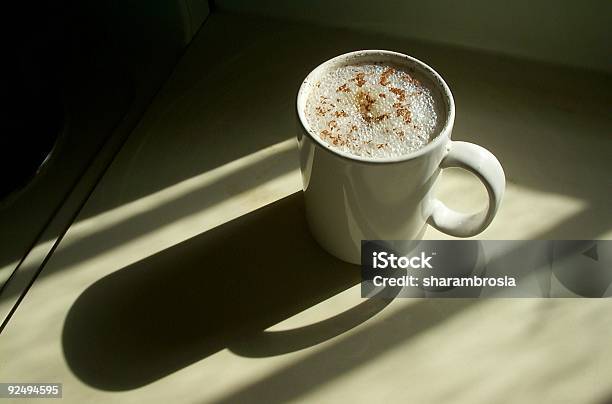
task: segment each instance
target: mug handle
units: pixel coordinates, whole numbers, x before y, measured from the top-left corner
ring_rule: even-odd
[[[478,234],[488,227],[499,209],[505,188],[505,176],[502,166],[493,154],[481,146],[471,143],[460,141],[450,141],[448,153],[440,164],[440,168],[458,167],[469,171],[476,175],[485,186],[489,197],[488,207],[479,212],[472,214],[462,213],[449,208],[437,198],[432,199],[431,212],[427,222],[440,231],[456,237],[470,237]]]

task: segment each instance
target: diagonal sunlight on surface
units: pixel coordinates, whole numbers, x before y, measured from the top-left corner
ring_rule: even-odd
[[[76,222],[70,229],[70,236],[62,240],[62,246],[54,258],[65,271],[95,258],[111,257],[116,253],[131,257],[124,264],[130,264],[248,212],[243,209],[245,203],[261,207],[279,198],[301,190],[295,140],[288,139],[139,199]],[[586,201],[566,195],[540,191],[509,183],[501,209],[492,226],[477,237],[481,239],[523,239],[526,231],[534,238],[563,238],[564,234],[546,233],[554,226],[582,213],[589,213]],[[486,193],[480,182],[468,172],[458,169],[449,169],[444,172],[437,184],[437,195],[450,206],[461,211],[473,211],[485,205]],[[611,228],[599,234],[580,234],[573,230],[574,237],[593,238],[610,238]],[[454,239],[429,227],[424,238]],[[47,252],[50,246],[43,242],[30,253]],[[540,221],[541,210],[549,210],[549,221]],[[529,200],[533,209],[524,211],[524,200]],[[43,276],[53,275],[56,271],[46,271]],[[1,303],[5,296],[0,296]]]
[[[19,262],[20,261],[13,261],[2,267],[0,267],[0,285],[3,285],[10,276],[14,268],[16,268]]]
[[[287,162],[274,161],[275,156],[283,153],[292,152],[296,149],[296,140],[292,138],[279,143],[206,172],[173,185],[162,190],[76,223],[71,227],[72,237],[62,244],[64,248],[73,244],[78,240],[98,234],[118,225],[132,217],[174,202],[180,198],[188,196],[192,193],[212,185],[226,178],[245,170],[251,169],[253,171],[243,173],[234,184],[226,184],[224,188],[225,200],[218,203],[223,203],[229,199],[250,191],[249,183],[255,183],[258,176],[262,176],[264,170],[270,170],[269,165],[274,164],[278,166]],[[297,165],[297,156],[286,156],[294,160],[295,169],[281,174],[270,182],[284,183],[289,178],[294,179],[300,174]],[[174,240],[177,244],[190,236]],[[199,201],[204,205],[206,204],[206,197]],[[214,208],[214,204],[208,208]],[[220,221],[221,223],[230,219]],[[184,218],[189,219],[190,215]],[[265,165],[260,168],[255,167]]]
[[[508,181],[502,204],[491,226],[475,238],[483,239],[517,240],[528,239],[567,238],[571,233],[571,237],[595,238],[599,237],[606,238],[612,236],[610,227],[600,232],[587,234],[578,230],[563,233],[549,231],[555,227],[588,210],[589,206],[588,202],[577,197],[554,192],[538,190]],[[436,195],[452,208],[465,212],[475,212],[486,206],[487,194],[481,183],[472,174],[460,169],[446,169],[436,184]],[[429,227],[423,237],[433,239],[454,239],[454,237],[444,234]],[[542,220],[542,212],[547,212],[546,220]],[[524,207],[530,205],[530,210]]]
[[[56,327],[63,323],[65,315],[63,307],[70,304],[89,282],[92,275],[97,278],[102,277],[183,241],[301,189],[297,157],[295,153],[296,141],[292,138],[249,155],[180,183],[127,205],[85,220],[72,226],[40,277],[35,284],[36,293],[28,293],[23,303],[31,304],[40,309],[27,316],[19,316],[21,306],[3,333],[2,352],[22,352],[21,356],[2,355],[6,365],[14,361],[32,361],[43,363],[51,361],[57,348],[56,344],[41,343],[41,335],[49,336],[62,330]],[[130,239],[121,236],[129,233],[130,229],[121,227],[135,215],[144,215],[143,220],[151,229]],[[44,369],[39,367],[37,371],[32,369],[21,375],[13,374],[21,380],[43,380]],[[10,338],[11,324],[28,323],[25,328],[28,332],[16,338]],[[62,377],[64,383],[76,383],[77,379],[67,368]],[[86,244],[74,249],[84,238],[90,241]],[[167,204],[155,202],[162,198]],[[101,226],[93,231],[91,226]],[[3,300],[0,305],[11,303]],[[114,246],[106,249],[107,244]],[[182,206],[184,212],[178,212]]]
[[[296,142],[293,138],[276,144],[181,182],[150,195],[97,215],[75,222],[53,257],[52,270],[43,271],[41,277],[53,276],[76,269],[121,268],[239,216],[301,189],[296,151]],[[36,246],[30,254],[49,251],[49,241]],[[8,304],[6,294],[0,297],[0,305]],[[20,276],[20,272],[35,269],[23,267],[15,276]]]
[[[131,215],[145,214],[146,221],[153,224],[153,231],[122,242],[108,251],[103,248],[105,243],[122,232],[121,224],[130,220],[130,215],[120,208],[92,218],[74,225],[66,241],[68,246],[59,249],[51,262],[58,270],[51,279],[38,283],[38,293],[28,297],[39,301],[29,303],[45,309],[19,320],[22,326],[26,323],[37,324],[41,330],[54,330],[53,324],[62,324],[65,313],[61,309],[75,299],[74,292],[64,294],[62,291],[80,291],[92,272],[99,278],[188,238],[188,234],[198,234],[254,209],[253,205],[262,206],[300,189],[297,158],[294,154],[295,140],[291,139],[250,155],[170,188],[174,194],[157,194],[169,202],[165,205],[172,211],[180,198],[187,197],[191,203],[201,207],[211,198],[222,196],[214,204],[161,226],[156,225],[169,218],[163,213],[151,213],[161,206],[144,198],[126,206]],[[242,357],[229,350],[219,352],[205,359],[196,375],[190,375],[191,365],[165,377],[166,382],[187,384],[200,383],[195,378],[217,378],[219,371],[231,373],[232,378],[210,390],[207,394],[209,398],[231,396],[237,388],[250,386],[266,374],[274,377],[283,368],[297,366],[303,361],[307,364],[312,364],[311,355],[319,357],[318,352],[325,352],[325,348],[340,341],[348,341],[340,351],[343,358],[357,360],[354,354],[367,352],[371,344],[351,337],[351,332],[329,340],[312,350],[303,350],[269,358],[264,362]],[[358,291],[352,288],[271,328],[270,330],[288,329],[318,321],[359,303]],[[479,198],[478,192],[468,184],[472,177],[460,173],[441,182],[438,192],[441,197],[453,197],[457,208],[471,203],[472,198]],[[3,349],[24,351],[20,346],[36,346],[35,350],[24,352],[26,361],[39,362],[54,355],[55,345],[37,343],[37,333],[30,333],[19,338],[8,338]],[[512,195],[525,195],[526,189],[509,183],[509,199],[500,212],[502,218],[498,223],[505,226],[493,226],[487,234],[490,238],[500,237],[506,225],[517,218]],[[557,220],[563,221],[581,211],[584,206],[582,201],[568,197],[560,210],[554,213]],[[87,250],[79,250],[80,257],[84,257],[84,261],[75,261],[69,250],[81,241],[83,237],[93,237],[93,244],[102,250],[96,255],[88,254]],[[257,189],[249,189],[248,184],[272,169],[285,164],[293,168],[259,185]],[[188,198],[194,193],[215,185],[222,195],[204,193],[198,197]],[[384,363],[390,355],[369,358],[367,370],[376,363]],[[89,232],[93,221],[106,227],[99,234]],[[62,376],[65,383],[78,381],[67,368]],[[385,311],[385,316],[370,320],[379,323],[396,312],[397,308]],[[433,312],[421,308],[417,314],[417,323],[422,324],[424,314]],[[158,391],[166,383],[154,383],[150,392]],[[534,203],[546,203],[538,200],[544,196],[542,192],[533,195]],[[29,378],[36,377],[37,371],[28,368]],[[105,234],[118,227],[119,231],[111,234]],[[531,236],[537,236],[539,229],[534,229]],[[405,307],[410,302],[401,302],[399,307]],[[556,195],[550,194],[551,201],[556,200]],[[54,295],[54,299],[49,302],[46,297]],[[458,192],[469,188],[473,192]],[[368,336],[365,341],[375,341]],[[439,232],[430,235],[440,237]]]
[[[71,237],[64,242],[55,259],[69,265],[62,270],[67,270],[76,264],[83,265],[94,259],[100,264],[107,256],[113,266],[125,266],[183,241],[248,212],[243,207],[248,204],[249,210],[253,210],[300,189],[299,171],[295,154],[296,139],[289,139],[209,171],[122,206],[75,224],[71,229]],[[92,245],[99,246],[109,242],[113,243],[122,224],[137,215],[144,215],[145,222],[151,225],[147,232],[135,231],[132,238],[122,238],[121,242],[109,248],[100,250],[94,255],[86,254],[80,247],[78,253],[80,262],[72,262],[71,246],[89,238],[93,239]],[[155,211],[161,207],[171,210],[177,210],[176,203],[182,198],[187,198],[190,214],[176,214],[176,220],[168,221],[166,211]],[[260,184],[261,178],[268,180]],[[117,260],[120,255],[126,259]]]

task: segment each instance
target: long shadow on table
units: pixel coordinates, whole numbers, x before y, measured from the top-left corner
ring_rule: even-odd
[[[97,281],[82,293],[72,306],[65,320],[62,341],[66,361],[75,375],[87,384],[105,390],[129,390],[148,384],[224,349],[249,357],[265,357],[291,352],[321,343],[361,324],[389,305],[390,299],[369,299],[344,312],[309,326],[282,332],[264,332],[268,328],[357,284],[360,279],[360,267],[339,261],[322,250],[311,237],[304,219],[303,194],[299,192],[113,273]],[[422,333],[478,301],[457,299],[440,313],[441,306],[427,300],[421,300],[393,314],[384,327],[367,327],[343,341],[316,352],[266,380],[234,393],[226,400],[235,401],[257,396],[268,402],[279,402],[281,390],[290,399],[353,368]],[[523,252],[520,246],[498,259],[513,263]],[[359,348],[360,355],[346,353]],[[291,389],[279,388],[288,384],[293,385]]]
[[[128,390],[147,384],[232,345],[241,346],[252,336],[257,339],[263,330],[357,284],[360,278],[359,267],[339,261],[322,250],[309,235],[304,218],[302,192],[288,197],[106,276],[85,290],[72,306],[65,321],[62,340],[66,360],[73,372],[85,383],[104,390]],[[329,339],[363,322],[384,308],[391,300],[369,299],[347,311],[283,340],[274,339],[276,353],[292,351]]]
[[[209,231],[100,279],[83,292],[70,309],[64,325],[62,341],[66,361],[75,375],[90,386],[111,391],[131,390],[146,385],[224,349],[245,357],[265,357],[291,352],[321,343],[354,328],[374,316],[389,304],[390,299],[369,299],[344,312],[314,324],[289,331],[264,332],[268,328],[357,284],[360,279],[359,267],[341,262],[323,251],[310,236],[304,218],[302,193],[300,192]],[[259,382],[249,385],[222,398],[222,402],[242,402],[254,397],[266,402],[280,402],[297,397],[375,358],[421,334],[477,303],[477,299],[456,299],[450,304],[439,305],[429,300],[420,300],[392,314],[381,324],[362,327],[359,331],[276,372]],[[512,262],[524,252],[520,246],[498,259]]]

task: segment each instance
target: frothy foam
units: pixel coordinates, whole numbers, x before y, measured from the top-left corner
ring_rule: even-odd
[[[343,66],[325,73],[314,85],[306,102],[305,113],[310,129],[332,148],[358,156],[375,159],[401,156],[415,151],[426,145],[437,129],[438,119],[433,96],[431,90],[405,70],[387,65],[371,63]]]

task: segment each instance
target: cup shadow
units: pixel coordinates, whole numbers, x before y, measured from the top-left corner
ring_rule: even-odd
[[[260,341],[264,330],[360,282],[360,267],[339,261],[318,246],[308,231],[303,210],[303,194],[299,192],[124,268],[95,282],[80,295],[70,309],[63,326],[62,341],[65,358],[73,373],[88,385],[105,390],[117,391],[133,389],[147,384],[226,348],[249,352],[249,356],[272,355],[288,352],[316,344],[358,325],[384,308],[391,300],[370,299],[335,317],[284,335],[270,334],[272,340]]]

